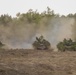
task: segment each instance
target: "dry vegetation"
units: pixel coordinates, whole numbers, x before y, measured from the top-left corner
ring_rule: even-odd
[[[22,50],[15,49],[17,50],[0,50],[0,75],[76,75],[76,52],[72,51],[64,52],[53,52],[50,50],[26,50],[20,49]]]
[[[41,36],[41,34],[45,36],[45,40],[47,37],[47,40],[51,43],[52,47],[54,45],[56,46],[57,43],[65,38],[69,38],[69,37],[75,40],[76,40],[76,13],[74,14],[68,14],[67,16],[61,15],[63,16],[58,16],[60,15],[53,13],[55,12],[48,7],[47,6],[47,10],[41,13],[40,13],[36,10],[37,11],[33,11],[31,8],[27,13],[17,13],[17,15],[16,17],[12,17],[7,14],[1,15],[0,18],[0,51],[0,75],[76,75],[76,52],[74,51],[57,52],[53,52],[50,50],[30,50],[24,48],[32,48],[31,47],[31,45],[34,41],[34,37],[35,37],[40,34]],[[13,48],[13,49],[9,50],[5,50],[1,49],[2,48],[8,49]],[[18,48],[20,49],[16,49],[14,48]],[[19,48],[23,48],[24,49],[21,49]],[[62,46],[64,46],[63,43]],[[60,43],[59,44],[60,46]],[[62,48],[63,50],[63,47]]]

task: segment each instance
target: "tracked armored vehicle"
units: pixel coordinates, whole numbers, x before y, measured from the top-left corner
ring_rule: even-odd
[[[34,41],[33,45],[34,49],[41,50],[45,50],[50,49],[51,45],[47,40],[45,40],[43,36],[38,37],[40,38],[36,37],[36,41]]]
[[[4,45],[0,40],[0,47],[1,49]]]
[[[57,45],[58,50],[63,51],[76,51],[76,42],[75,42],[70,39],[66,40],[68,39],[64,39],[63,42],[59,42]]]

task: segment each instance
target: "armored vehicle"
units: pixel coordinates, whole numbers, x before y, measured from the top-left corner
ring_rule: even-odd
[[[59,42],[57,45],[58,50],[63,51],[76,51],[76,42],[75,42],[70,39],[66,40],[68,39],[64,39],[63,42]]]
[[[43,36],[38,37],[40,38],[36,37],[36,41],[34,41],[33,45],[34,49],[41,50],[45,50],[50,49],[50,45],[51,46],[49,42],[46,40],[45,40]]]
[[[0,48],[1,48],[5,45],[3,44],[2,44],[1,40],[0,43]]]

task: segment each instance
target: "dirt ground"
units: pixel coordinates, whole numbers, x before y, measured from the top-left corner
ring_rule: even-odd
[[[12,50],[0,50],[0,75],[76,75],[76,52],[73,51],[69,52],[53,52],[50,50],[32,50],[18,49],[20,50],[16,49],[14,50],[10,49]]]

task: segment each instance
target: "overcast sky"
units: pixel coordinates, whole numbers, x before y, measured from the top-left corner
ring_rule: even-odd
[[[36,10],[36,9],[40,12],[44,11],[45,9],[46,11],[47,6],[48,6],[56,12],[54,13],[58,13],[62,15],[62,14],[65,15],[69,14],[70,13],[76,13],[76,0],[0,0],[0,15],[3,14],[8,14],[14,16],[17,14],[15,13],[21,12],[22,13],[26,12],[30,9]]]

